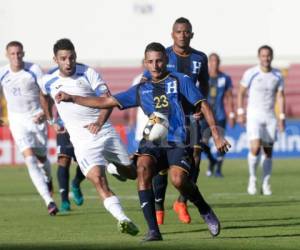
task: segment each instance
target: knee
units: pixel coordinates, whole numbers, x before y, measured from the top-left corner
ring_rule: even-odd
[[[185,176],[181,173],[178,174],[178,173],[174,174],[171,174],[171,181],[174,187],[179,190],[183,187],[185,180]]]
[[[59,156],[57,162],[59,166],[64,167],[69,167],[71,162],[71,159],[68,157],[63,156]]]

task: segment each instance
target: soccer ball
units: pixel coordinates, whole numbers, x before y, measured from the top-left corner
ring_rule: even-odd
[[[168,133],[168,131],[169,123],[167,118],[164,114],[157,112],[153,112],[150,116],[148,121],[143,131],[144,138],[147,140],[152,141],[161,141],[165,139]]]

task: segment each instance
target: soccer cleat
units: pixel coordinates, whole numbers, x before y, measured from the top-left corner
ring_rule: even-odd
[[[203,219],[207,225],[211,235],[214,237],[216,237],[220,232],[221,228],[220,223],[217,217],[211,208],[210,210],[207,214],[201,215]]]
[[[68,201],[63,201],[60,208],[60,212],[67,212],[71,211],[71,209],[70,202]]]
[[[223,178],[224,176],[223,175],[220,171],[216,171],[214,176],[217,178]]]
[[[189,224],[191,222],[191,218],[188,212],[187,208],[187,204],[183,202],[175,201],[173,205],[173,209],[177,214],[179,219],[182,223]]]
[[[206,176],[209,177],[213,176],[212,175],[212,171],[211,170],[207,170],[206,172]]]
[[[131,221],[127,220],[122,220],[124,221],[119,221],[118,224],[118,229],[121,233],[125,233],[129,234],[133,236],[137,235],[139,232],[139,230],[137,226]]]
[[[248,184],[248,186],[247,190],[248,194],[253,195],[255,195],[257,193],[256,184],[256,177],[250,176]]]
[[[48,207],[48,214],[51,216],[55,216],[59,211],[55,203],[53,202],[51,202],[49,203],[47,209]]]
[[[271,187],[270,184],[263,184],[262,187],[262,194],[267,196],[272,195]]]
[[[143,239],[143,242],[154,241],[159,241],[163,240],[162,235],[160,234],[161,233],[154,230],[149,230],[148,232]]]
[[[106,166],[108,167],[106,168],[108,173],[115,177],[116,179],[122,182],[124,182],[128,179],[125,177],[120,175],[118,171],[116,166],[112,163],[110,163]]]
[[[207,169],[206,175],[207,177],[211,177],[213,174],[215,166],[217,162],[217,160],[213,159],[211,160],[209,160],[208,171]]]
[[[158,225],[160,225],[164,224],[164,211],[162,210],[157,210],[156,213],[156,217]]]
[[[72,185],[71,189],[73,197],[73,200],[77,206],[81,206],[83,204],[84,200],[83,195],[81,191],[80,187],[76,187]]]

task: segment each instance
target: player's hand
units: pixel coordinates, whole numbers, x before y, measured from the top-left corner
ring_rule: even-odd
[[[59,124],[55,123],[54,122],[53,127],[54,129],[57,134],[62,134],[66,132],[66,130],[64,126],[60,126]]]
[[[45,122],[46,118],[45,114],[42,112],[39,113],[33,117],[33,122],[37,124],[41,124],[41,123]]]
[[[278,122],[278,127],[280,132],[284,132],[285,128],[285,119],[279,119]]]
[[[214,138],[214,140],[216,147],[219,152],[224,154],[229,151],[229,149],[231,146],[229,142],[224,138],[222,137],[217,137],[219,138]]]
[[[243,113],[243,115],[238,115],[237,117],[237,121],[240,125],[245,126],[246,121],[246,117]]]
[[[61,102],[73,102],[73,96],[64,92],[61,91],[59,92],[55,95],[55,101],[59,104]]]
[[[86,128],[91,132],[89,133],[96,134],[101,130],[102,126],[100,123],[96,122],[92,123],[89,124],[84,126],[84,128]]]
[[[193,114],[193,118],[198,121],[202,119],[203,119],[204,116],[202,112],[200,111],[198,112]]]

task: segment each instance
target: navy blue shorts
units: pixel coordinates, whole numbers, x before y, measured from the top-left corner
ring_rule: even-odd
[[[76,161],[76,157],[75,156],[73,144],[71,143],[69,134],[67,132],[65,133],[58,133],[57,136],[57,153],[58,157],[61,156],[66,156],[74,159],[74,161]]]
[[[149,155],[153,157],[156,161],[156,165],[155,174],[159,173],[159,172],[169,168],[171,166],[177,166],[181,168],[186,172],[189,173],[191,169],[192,164],[191,163],[190,156],[188,152],[188,147],[183,145],[178,146],[172,143],[163,146],[155,144],[153,142],[142,139],[139,145],[138,155]]]

